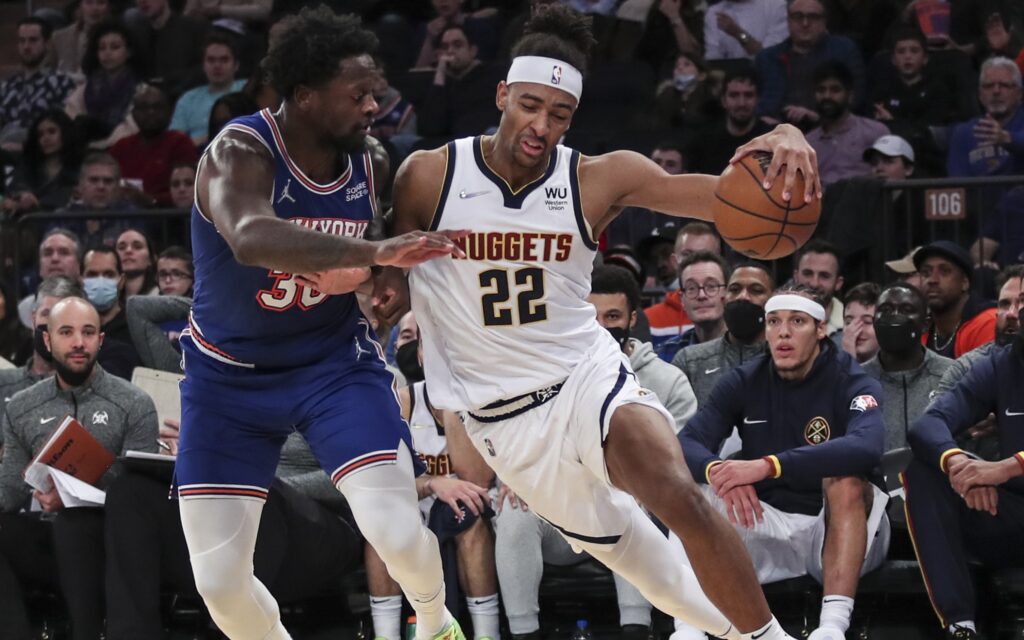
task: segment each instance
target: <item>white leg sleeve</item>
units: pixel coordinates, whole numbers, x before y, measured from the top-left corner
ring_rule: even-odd
[[[214,621],[223,633],[233,640],[284,640],[290,638],[281,623],[277,603],[264,585],[254,576],[253,557],[263,502],[236,498],[205,498],[179,501],[180,514],[197,588],[208,608]]]
[[[612,547],[572,541],[635,586],[652,605],[675,618],[679,618],[718,637],[733,637],[735,630],[723,614],[719,612],[703,592],[695,575],[679,548],[674,548],[643,512],[637,506],[632,513],[630,525],[619,541]]]
[[[411,455],[404,443],[400,448],[396,464],[378,466],[358,471],[344,478],[338,487],[347,500],[360,530],[384,562],[390,575],[398,582],[417,614],[417,636],[432,637],[451,619],[445,607],[445,591],[439,549],[436,538],[422,522],[417,500]]]

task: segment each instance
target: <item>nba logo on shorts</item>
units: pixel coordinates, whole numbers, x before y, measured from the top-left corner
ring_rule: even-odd
[[[552,70],[552,74],[551,79],[552,84],[556,85],[560,84],[562,73],[562,67],[558,65],[554,65]]]

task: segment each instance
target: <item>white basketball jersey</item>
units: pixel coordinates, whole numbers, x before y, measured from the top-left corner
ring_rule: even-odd
[[[473,410],[562,382],[595,342],[608,334],[597,324],[594,307],[585,301],[590,292],[593,262],[597,246],[581,210],[578,180],[579,152],[558,145],[543,176],[515,192],[484,161],[480,138],[465,138],[447,144],[447,171],[430,230],[469,229],[472,234],[458,242],[468,257],[435,259],[412,268],[410,275],[412,302],[424,350],[425,371],[431,400],[436,407],[457,411]]]

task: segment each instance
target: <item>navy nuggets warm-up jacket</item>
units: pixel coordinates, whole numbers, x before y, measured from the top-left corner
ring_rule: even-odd
[[[696,480],[707,482],[709,469],[722,460],[715,454],[736,425],[742,440],[739,459],[752,460],[768,457],[774,466],[775,476],[754,485],[759,499],[785,512],[816,515],[823,505],[822,480],[828,477],[851,476],[873,477],[883,455],[885,432],[880,405],[882,392],[879,382],[866,374],[854,359],[825,340],[820,354],[806,377],[798,381],[783,380],[778,374],[769,355],[764,355],[726,374],[714,388],[708,401],[689,422],[679,435],[688,466]]]
[[[934,401],[924,415],[914,422],[908,434],[908,439],[916,458],[928,464],[933,464],[946,471],[946,462],[951,454],[964,452],[956,445],[956,436],[992,413],[996,416],[1000,458],[1015,456],[1024,462],[1024,361],[1010,346],[994,348],[989,356],[978,361],[958,384]],[[1024,495],[1024,478],[1015,478],[1002,487]]]

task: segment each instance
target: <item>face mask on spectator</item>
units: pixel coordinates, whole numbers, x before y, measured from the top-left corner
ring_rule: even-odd
[[[425,377],[423,369],[418,360],[418,340],[412,340],[397,348],[395,359],[398,367],[408,382],[416,382],[424,380]]]
[[[679,91],[683,92],[693,86],[697,79],[696,74],[677,74],[673,76],[673,83],[675,88]]]
[[[613,338],[619,345],[620,349],[624,349],[627,342],[630,336],[630,331],[628,327],[614,327],[606,327],[606,330],[610,333]]]
[[[758,305],[748,300],[740,299],[727,302],[724,307],[724,320],[729,333],[736,338],[745,342],[752,340],[758,336],[764,329],[765,315],[764,307]]]
[[[874,324],[874,328],[877,341],[882,351],[898,354],[907,354],[913,351],[915,347],[921,346],[921,331],[910,317],[899,314],[878,318]]]
[[[116,301],[118,294],[118,281],[114,279],[102,277],[94,277],[90,278],[85,278],[83,282],[85,292],[88,299],[95,307],[99,313],[103,313],[111,309]]]
[[[44,334],[47,330],[47,324],[40,324],[35,328],[33,338],[33,344],[35,353],[47,363],[53,363],[53,356],[45,343]]]

